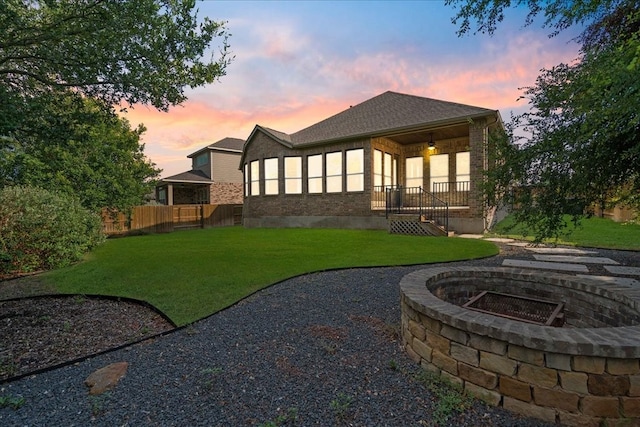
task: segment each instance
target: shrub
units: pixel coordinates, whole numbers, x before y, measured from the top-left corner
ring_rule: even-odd
[[[86,252],[103,241],[102,227],[100,217],[82,207],[77,199],[70,196],[52,192],[39,188],[24,186],[13,186],[0,189],[0,274],[13,274],[60,268],[71,264],[81,259]]]

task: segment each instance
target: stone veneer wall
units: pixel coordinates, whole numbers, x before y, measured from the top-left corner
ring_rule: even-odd
[[[585,296],[615,294],[619,304],[640,310],[640,292],[618,287],[612,292],[607,289],[616,286],[598,281],[551,273],[540,273],[504,268],[462,268],[449,267],[421,270],[405,276],[401,282],[402,331],[404,345],[409,356],[427,370],[434,371],[462,386],[464,390],[489,403],[527,416],[571,426],[640,425],[640,326],[597,328],[552,328],[510,320],[465,309],[438,299],[426,287],[440,280],[450,280],[457,276],[487,280],[498,279],[537,282],[584,291]],[[599,306],[592,304],[594,312]]]
[[[243,183],[235,183],[215,182],[210,185],[210,204],[224,205],[231,204],[243,204]]]

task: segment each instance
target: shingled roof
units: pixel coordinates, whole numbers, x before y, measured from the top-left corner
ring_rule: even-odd
[[[213,181],[205,175],[205,173],[199,170],[189,170],[191,171],[184,172],[162,179],[161,182],[174,182],[197,183],[210,183]]]
[[[218,141],[200,149],[195,152],[188,155],[187,158],[192,158],[207,150],[213,150],[228,151],[240,153],[242,152],[245,141],[241,139],[237,138],[226,137]]]
[[[395,132],[402,132],[422,129],[426,127],[447,124],[495,114],[496,110],[388,91],[382,94],[363,102],[315,124],[290,135],[257,125],[254,131],[261,130],[290,147],[319,144],[351,138],[389,135]]]
[[[434,124],[494,114],[495,110],[411,95],[389,91],[361,103],[311,126],[301,130],[291,135],[293,145],[302,145],[360,136],[370,136],[421,127],[430,123]]]

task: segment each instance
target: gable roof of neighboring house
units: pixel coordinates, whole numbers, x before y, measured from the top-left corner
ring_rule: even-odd
[[[497,114],[496,110],[388,91],[292,134],[288,134],[257,125],[245,143],[245,148],[257,132],[265,133],[282,144],[291,148],[323,144],[353,138],[382,136],[396,133],[416,131],[429,127],[442,126],[453,123],[457,123],[476,118]]]
[[[204,147],[195,152],[188,155],[187,157],[191,158],[195,157],[200,154],[207,151],[216,151],[231,152],[241,154],[242,152],[245,141],[243,139],[227,137],[214,143]]]
[[[191,170],[184,172],[165,178],[159,181],[162,182],[172,182],[195,183],[209,183],[214,182],[204,174],[201,170]]]
[[[226,137],[216,142],[204,147],[186,157],[193,158],[204,152],[213,151],[217,151],[241,155],[245,141],[241,139],[237,138]],[[165,183],[169,182],[174,183],[191,183],[195,184],[202,183],[211,183],[213,182],[202,170],[191,170],[161,179],[158,183]]]

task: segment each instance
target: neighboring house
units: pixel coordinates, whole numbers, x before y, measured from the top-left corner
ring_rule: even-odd
[[[386,92],[293,134],[288,134],[257,125],[245,143],[240,164],[244,177],[243,224],[248,227],[315,227],[383,229],[389,226],[389,218],[398,218],[397,214],[402,214],[419,223],[434,223],[460,233],[477,233],[486,230],[495,211],[484,204],[481,192],[484,171],[489,165],[488,132],[503,125],[498,110],[483,108],[393,92]]]
[[[161,179],[156,186],[156,199],[158,203],[166,205],[193,204],[243,204],[242,173],[237,169],[241,157],[244,140],[235,138],[224,138],[187,156],[192,159],[192,170]]]

